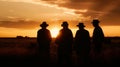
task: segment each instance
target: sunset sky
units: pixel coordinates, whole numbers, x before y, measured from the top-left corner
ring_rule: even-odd
[[[104,32],[105,36],[120,36],[120,0],[0,0],[0,37],[10,37],[23,36],[36,37],[37,33],[37,32],[40,28],[39,24],[40,25],[43,21],[45,21],[49,24],[48,28],[51,32],[52,36],[57,34],[58,31],[62,28],[61,25],[63,21],[68,21],[69,25],[69,27],[72,31],[74,36],[79,27],[75,26],[80,22],[83,22],[86,27],[84,28],[87,29],[89,32],[91,37],[94,28],[91,23],[93,18],[94,19],[96,18],[100,20],[100,25],[102,28]]]

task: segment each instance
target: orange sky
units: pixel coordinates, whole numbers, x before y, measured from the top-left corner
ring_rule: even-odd
[[[76,26],[79,22],[83,22],[84,23],[86,27],[85,27],[89,32],[92,37],[93,27],[91,23],[91,22],[93,18],[97,18],[101,20],[100,25],[102,27],[105,34],[105,36],[120,36],[120,31],[118,31],[120,28],[120,18],[119,20],[120,14],[120,10],[119,5],[120,7],[120,1],[118,0],[115,1],[111,0],[89,0],[82,1],[78,0],[1,0],[0,3],[0,37],[15,37],[19,35],[23,36],[36,37],[37,30],[41,28],[39,26],[42,22],[43,21],[47,21],[47,22],[49,25],[48,29],[51,30],[51,33],[55,32],[55,28],[57,28],[57,30],[61,29],[61,23],[64,21],[68,21],[69,25],[69,27],[72,31],[74,36],[78,28]]]

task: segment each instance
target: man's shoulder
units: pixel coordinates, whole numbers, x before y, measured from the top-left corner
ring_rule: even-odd
[[[40,29],[37,31],[40,32],[42,30]]]
[[[89,31],[85,29],[85,32],[89,32]]]

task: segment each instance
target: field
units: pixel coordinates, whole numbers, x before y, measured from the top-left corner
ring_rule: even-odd
[[[37,45],[38,47],[37,43],[36,38],[0,38],[0,64],[14,64],[12,65],[17,64],[38,64],[42,63],[40,62],[39,61],[38,51],[37,48],[38,50]],[[97,59],[95,59],[93,50],[91,48],[90,56],[90,60],[91,58],[90,63],[93,64],[119,64],[120,60],[120,38],[118,37],[107,37],[105,43],[104,42],[102,52],[99,57],[101,58],[96,60]],[[54,44],[54,38],[53,40],[50,47],[51,47],[50,51],[51,63],[52,65],[56,65],[57,57],[56,52],[57,54],[57,46],[58,45]],[[73,49],[73,65],[76,65],[76,55]]]

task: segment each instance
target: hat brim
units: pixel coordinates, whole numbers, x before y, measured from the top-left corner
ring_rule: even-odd
[[[48,24],[46,25],[40,25],[41,27],[45,27],[50,26]]]

